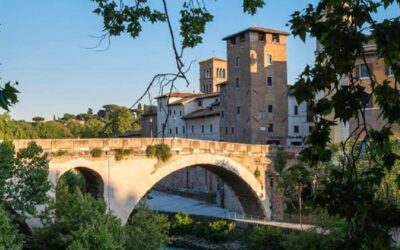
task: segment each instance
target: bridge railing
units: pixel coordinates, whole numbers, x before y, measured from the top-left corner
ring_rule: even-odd
[[[14,144],[17,150],[21,148],[25,148],[29,142],[34,141],[43,148],[46,152],[54,152],[62,150],[69,152],[86,152],[98,147],[105,151],[119,149],[131,149],[139,151],[144,151],[148,145],[152,145],[162,143],[169,145],[174,152],[207,152],[216,153],[221,152],[228,153],[233,155],[238,154],[266,155],[270,153],[270,146],[266,145],[248,144],[225,142],[190,139],[178,138],[105,138],[107,139],[100,138],[98,139],[45,139],[23,140],[15,140]]]

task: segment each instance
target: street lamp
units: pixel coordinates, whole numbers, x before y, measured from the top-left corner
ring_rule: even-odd
[[[175,140],[176,132],[176,116],[174,115],[172,116],[173,120],[173,137]]]
[[[152,139],[153,135],[152,129],[154,128],[152,126],[153,120],[151,116],[149,120],[150,124],[150,136]]]

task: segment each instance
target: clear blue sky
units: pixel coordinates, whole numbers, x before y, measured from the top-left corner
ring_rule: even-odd
[[[102,19],[91,11],[97,6],[89,0],[0,0],[0,71],[1,83],[11,80],[20,82],[18,89],[22,92],[19,96],[20,101],[12,110],[11,115],[16,119],[30,119],[34,116],[41,116],[50,119],[55,115],[60,117],[64,113],[77,113],[86,112],[89,107],[97,111],[102,105],[111,103],[129,106],[139,97],[154,74],[161,72],[169,72],[174,70],[174,63],[166,24],[146,25],[140,37],[134,40],[127,36],[112,38],[110,48],[104,52],[98,52],[85,48],[94,46],[98,41],[92,37],[102,34]],[[255,16],[244,15],[242,11],[241,0],[220,0],[216,1],[208,1],[208,7],[215,17],[214,22],[208,25],[203,44],[194,49],[186,51],[185,61],[199,60],[214,56],[226,58],[226,45],[220,38],[253,25],[277,29],[290,30],[284,25],[288,22],[290,14],[305,7],[311,0],[267,0],[267,6]],[[288,74],[289,84],[294,81],[305,65],[313,62],[315,41],[309,39],[306,44],[292,37],[288,41]],[[178,89],[182,91],[198,91],[198,67],[197,62],[189,74],[191,84],[188,89],[182,84]],[[171,14],[176,23],[179,19],[178,10],[183,1],[169,0]]]

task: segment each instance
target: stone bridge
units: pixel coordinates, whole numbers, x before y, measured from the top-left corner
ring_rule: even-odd
[[[19,140],[14,141],[16,150],[26,147],[30,141],[34,141],[49,153],[49,179],[55,186],[62,175],[68,171],[74,169],[80,172],[86,179],[88,192],[103,197],[107,204],[122,221],[126,222],[135,206],[153,186],[165,177],[181,169],[193,166],[203,167],[217,175],[229,185],[237,197],[242,206],[245,213],[251,215],[262,216],[271,219],[274,213],[279,213],[271,207],[278,207],[274,204],[272,179],[274,175],[271,166],[271,159],[274,149],[266,145],[253,145],[223,142],[186,139],[158,138],[134,138],[124,139],[117,138],[113,139],[61,139]],[[147,146],[162,143],[170,146],[173,156],[164,163],[156,158],[147,158],[146,153]],[[91,152],[94,148],[100,148],[103,152],[102,157],[92,157]],[[120,160],[114,156],[118,150],[125,150],[126,154]],[[254,174],[258,168],[260,175]]]

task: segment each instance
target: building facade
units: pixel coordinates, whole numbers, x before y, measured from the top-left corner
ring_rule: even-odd
[[[212,57],[212,58],[199,62],[199,66],[200,72],[199,71],[200,80],[199,78],[200,86],[200,92],[204,93],[208,93],[219,92],[219,83],[227,81],[227,61],[223,59]]]
[[[281,31],[256,27],[252,27],[224,38],[227,45],[228,76],[227,83],[221,89],[221,135],[225,141],[249,143],[272,144],[286,144],[288,123],[287,82],[287,69],[286,40],[288,33]]]
[[[313,121],[313,116],[308,112],[307,105],[305,102],[299,104],[294,96],[289,89],[288,96],[288,129],[287,146],[301,146],[305,144],[305,139],[310,133],[314,124]]]

